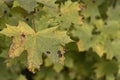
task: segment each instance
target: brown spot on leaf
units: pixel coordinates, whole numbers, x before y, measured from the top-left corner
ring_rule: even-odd
[[[58,50],[57,53],[59,58],[63,57],[62,56],[62,54],[60,50]]]
[[[47,55],[48,54],[52,53],[50,51],[46,51]]]
[[[25,38],[25,34],[23,33],[20,35]]]

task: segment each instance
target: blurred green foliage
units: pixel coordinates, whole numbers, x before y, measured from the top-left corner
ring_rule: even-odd
[[[0,80],[120,80],[120,36],[119,38],[120,32],[120,0],[0,0]],[[7,29],[6,23],[11,26],[19,26],[19,21],[23,21],[24,23],[29,25],[25,31],[29,31],[28,27],[32,28],[33,32],[38,32],[41,36],[38,38],[34,37],[29,41],[25,44],[29,44],[29,46],[34,46],[32,41],[36,40],[39,42],[34,45],[35,49],[29,49],[33,52],[40,52],[37,54],[33,53],[32,58],[28,58],[28,54],[25,48],[21,54],[21,51],[19,56],[12,58],[9,55],[10,46],[14,37],[18,37],[20,36],[15,36],[7,37],[1,32]],[[28,62],[29,60],[33,62],[31,66],[35,66],[36,73],[34,74],[27,69],[29,64]],[[54,30],[53,32],[50,30],[55,28],[53,27],[57,27],[57,31],[60,33],[54,34]],[[72,41],[67,41],[70,43],[66,43],[66,37],[70,37]],[[41,64],[37,64],[38,67],[36,69],[36,63],[39,63],[39,59],[43,61]],[[11,35],[7,30],[4,34]],[[63,62],[59,64],[58,60],[62,60]],[[66,34],[60,34],[62,32],[66,32]],[[57,45],[62,43],[66,45]],[[59,53],[58,47],[61,51]],[[24,34],[21,36],[26,37]],[[30,38],[30,35],[26,36]],[[50,53],[53,56],[49,56]],[[61,56],[63,58],[57,58]],[[19,42],[20,38],[18,38]],[[40,56],[39,58],[38,60],[38,56]]]

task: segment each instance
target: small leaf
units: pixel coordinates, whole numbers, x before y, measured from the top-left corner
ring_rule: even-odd
[[[27,80],[25,76],[21,75],[20,75],[17,80]]]
[[[74,60],[71,58],[66,56],[65,63],[64,61],[65,66],[70,67],[68,68],[73,68],[74,66]]]
[[[21,6],[19,7],[21,7],[29,12],[33,11],[34,9],[37,5],[36,1],[34,0],[28,0],[30,1],[22,0],[15,0],[18,2],[15,2]],[[14,6],[16,5],[15,3]]]
[[[111,75],[106,75],[106,80],[115,80],[115,76],[113,74]]]
[[[117,62],[115,61],[102,61],[95,64],[96,70],[95,68],[96,77],[99,78],[100,78],[106,75],[112,75],[117,72],[118,68]],[[112,68],[112,69],[111,70],[111,68]]]
[[[45,66],[48,67],[52,65],[53,64],[52,61],[48,58],[47,58],[43,61],[45,61]]]
[[[64,67],[62,67],[64,66],[58,63],[56,63],[53,68],[55,71],[59,73]]]
[[[104,47],[100,45],[96,44],[95,46],[95,50],[100,57],[102,57],[105,51],[104,52]]]

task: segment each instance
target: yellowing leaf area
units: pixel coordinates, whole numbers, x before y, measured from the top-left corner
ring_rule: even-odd
[[[1,33],[9,37],[12,37],[12,43],[9,50],[9,57],[13,58],[16,57],[20,56],[25,49],[27,52],[28,58],[27,56],[28,60],[28,63],[27,61],[28,67],[28,69],[33,72],[36,70],[34,69],[39,69],[41,64],[43,63],[42,58],[42,53],[43,53],[47,54],[50,59],[52,59],[53,62],[58,62],[63,63],[64,59],[63,52],[59,50],[61,46],[64,46],[64,44],[69,42],[72,40],[68,37],[70,36],[67,36],[66,31],[59,31],[58,32],[57,27],[54,27],[40,31],[39,30],[36,34],[34,31],[30,26],[25,23],[21,21],[20,21],[18,26],[13,26],[7,25],[7,28],[6,28],[0,32]],[[60,54],[63,56],[59,56],[59,54],[57,54],[57,50],[58,51],[62,52]]]

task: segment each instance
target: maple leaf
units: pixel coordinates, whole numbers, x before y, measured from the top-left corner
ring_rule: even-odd
[[[100,78],[106,75],[109,76],[107,75],[112,75],[117,72],[118,68],[118,65],[116,61],[105,61],[103,60],[99,62],[94,65],[94,66],[96,69],[95,68],[96,77],[99,78]],[[112,69],[111,70],[111,68],[112,68]]]
[[[105,0],[98,0],[94,2],[93,2],[90,0],[85,0],[83,1],[85,5],[85,7],[81,12],[82,16],[83,14],[85,18],[91,17],[92,19],[96,17],[94,16],[100,16],[100,14],[98,8],[98,6]]]
[[[19,27],[7,25],[7,28],[6,28],[2,31],[0,33],[4,34],[9,37],[12,37],[13,38],[13,42],[10,47],[9,54],[10,57],[14,57],[19,56],[22,52],[23,50],[24,52],[24,46],[25,36],[31,34],[35,33],[34,32],[30,27],[22,22],[19,22],[21,23],[17,26]],[[24,26],[26,27],[23,27]]]
[[[67,36],[66,31],[59,31],[58,32],[57,27],[54,27],[50,28],[40,31],[39,30],[36,34],[32,29],[33,28],[29,28],[31,27],[25,23],[20,21],[18,26],[13,26],[7,25],[7,28],[3,29],[0,33],[5,35],[9,37],[13,37],[13,41],[10,47],[9,54],[9,56],[15,58],[13,57],[20,56],[23,51],[26,50],[27,50],[28,56],[27,55],[28,61],[28,69],[33,72],[35,72],[35,69],[39,69],[41,64],[42,64],[42,53],[47,53],[45,54],[49,56],[48,57],[55,63],[58,62],[62,63],[64,60],[64,55],[62,51],[61,50],[61,46],[63,46],[67,43],[71,41],[73,41]],[[58,54],[57,52],[59,51],[60,53]],[[49,51],[49,55],[48,53]],[[62,56],[59,56],[60,55]]]
[[[55,10],[57,7],[56,3],[55,5],[56,0],[36,0],[36,1],[41,3],[50,8],[54,8]]]
[[[29,12],[33,11],[34,9],[37,5],[36,1],[34,0],[28,0],[30,1],[24,0],[17,0],[15,1],[13,6],[20,5],[20,7],[21,7]]]
[[[80,17],[78,12],[79,10],[79,3],[78,2],[74,2],[74,4],[72,1],[68,0],[64,5],[61,5],[60,10],[60,15],[62,16],[57,17],[56,21],[57,20],[60,24],[60,27],[64,29],[68,29],[71,25],[72,23],[76,24],[80,24],[81,23],[80,20],[81,22]]]
[[[77,44],[79,51],[81,51],[88,50],[91,46],[91,44],[92,32],[93,26],[91,25],[89,25],[85,23],[86,24],[84,24],[80,26],[81,25],[76,25],[74,30],[71,31],[72,36],[77,37],[79,38],[79,42]]]
[[[112,41],[114,42],[110,42],[106,43],[106,49],[107,59],[113,59],[111,58],[116,57],[119,61],[120,55],[120,54],[118,54],[120,50],[120,40],[119,39],[117,40]],[[111,50],[111,48],[112,48],[112,49]]]
[[[120,39],[119,35],[120,29],[119,31],[120,26],[119,25],[119,21],[108,21],[107,25],[104,25],[104,26],[101,31],[101,34],[98,36],[102,38],[101,39],[97,40],[102,43],[102,44],[101,48],[105,47],[104,48],[103,50],[105,54],[106,53],[107,54],[107,58],[110,59],[112,59],[114,56],[118,56],[116,57],[120,56],[118,53],[119,51],[119,44],[120,46],[119,39]],[[112,47],[112,51],[111,49]],[[114,26],[115,25],[117,26]]]
[[[108,20],[110,20],[115,21],[115,20],[120,22],[120,17],[119,19],[120,15],[120,1],[118,1],[117,0],[116,5],[115,7],[110,6],[112,7],[109,7],[107,12],[108,16]]]
[[[6,11],[5,10],[9,11],[9,9],[6,4],[5,5],[3,0],[0,0],[0,18],[3,17],[4,14],[6,14]],[[5,12],[4,13],[4,11],[5,11]]]
[[[91,42],[93,50],[94,51],[100,56],[98,57],[102,57],[105,52],[105,40],[106,40],[103,36],[99,35],[98,37],[98,35],[94,35],[94,37],[93,37]]]

